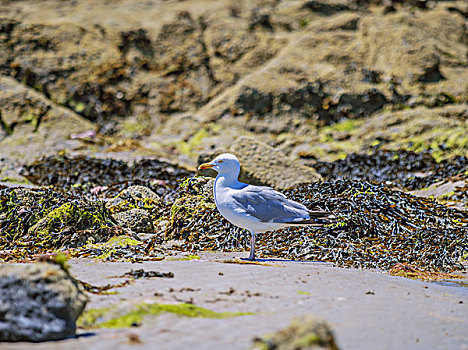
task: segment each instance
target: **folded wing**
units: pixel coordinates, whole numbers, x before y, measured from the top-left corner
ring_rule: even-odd
[[[309,210],[304,205],[288,199],[282,194],[269,187],[249,185],[233,194],[233,199],[236,203],[237,210],[244,212],[258,219],[263,222],[299,224],[312,224],[314,215],[311,217]]]

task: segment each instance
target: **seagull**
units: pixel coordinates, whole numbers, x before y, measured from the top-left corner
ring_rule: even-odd
[[[225,153],[218,156],[210,162],[201,164],[198,169],[214,169],[217,173],[213,189],[216,206],[221,215],[231,223],[241,228],[246,229],[251,232],[251,240],[250,255],[246,260],[255,261],[255,234],[276,230],[290,226],[306,225],[319,227],[323,225],[315,221],[332,218],[331,212],[323,211],[310,211],[304,205],[286,198],[286,196],[270,187],[250,185],[238,181],[238,176],[240,172],[240,164],[235,154]]]

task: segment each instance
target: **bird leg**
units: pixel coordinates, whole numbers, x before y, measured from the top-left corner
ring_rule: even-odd
[[[255,233],[251,231],[251,245],[249,258],[246,259],[250,261],[255,261]]]

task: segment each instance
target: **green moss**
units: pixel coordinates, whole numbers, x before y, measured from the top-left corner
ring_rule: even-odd
[[[86,106],[83,102],[79,102],[79,104],[78,102],[74,108],[77,113],[80,113],[84,111],[86,107]]]
[[[463,128],[441,128],[431,129],[425,132],[417,132],[417,125],[415,130],[406,130],[405,135],[398,134],[393,136],[395,146],[416,152],[431,151],[431,154],[437,161],[458,155],[462,156],[467,154],[468,150],[468,136],[466,132]]]
[[[54,258],[54,262],[60,266],[64,271],[69,272],[70,265],[67,262],[67,258],[65,254],[61,253],[58,253]]]
[[[310,296],[311,294],[311,293],[306,291],[302,291],[298,290],[297,293],[300,295],[305,295]]]
[[[308,17],[304,17],[300,19],[299,22],[300,27],[303,28],[307,26],[311,21],[312,20]]]
[[[365,121],[362,119],[346,119],[331,125],[323,128],[323,132],[337,131],[338,132],[350,132],[358,128],[363,125]]]
[[[200,256],[194,255],[187,255],[189,256],[177,257],[169,257],[165,259],[168,261],[184,261],[195,260],[199,260],[200,258]]]
[[[1,110],[0,113],[0,128],[8,135],[12,135],[13,131],[12,127],[8,124],[2,119]]]
[[[184,154],[190,155],[195,149],[195,148],[201,144],[203,139],[210,135],[209,131],[205,128],[201,128],[187,141],[181,141],[178,143],[176,145],[179,151]]]
[[[52,232],[58,232],[64,228],[70,226],[74,226],[77,230],[92,229],[96,229],[113,226],[109,213],[104,207],[104,203],[98,202],[91,203],[84,205],[79,205],[73,202],[69,202],[64,204],[48,213],[38,224],[31,228],[30,233],[40,236],[49,234]]]
[[[320,345],[322,341],[320,337],[315,333],[310,333],[295,341],[292,346],[293,349],[305,349],[311,346],[316,345]]]
[[[71,255],[79,255],[81,251],[86,250],[90,250],[101,253],[95,257],[96,259],[109,260],[113,258],[118,255],[121,250],[131,246],[143,245],[143,242],[136,240],[124,235],[119,236],[110,238],[107,242],[101,243],[94,243],[93,239],[89,239],[87,244],[83,247],[76,250],[72,250]]]
[[[440,199],[442,199],[446,197],[450,197],[452,196],[457,192],[453,191],[450,191],[450,192],[443,194],[438,197]]]
[[[9,177],[7,176],[0,179],[1,182],[7,182],[15,184],[24,184],[29,185],[33,184],[26,178],[22,177]]]
[[[93,309],[85,311],[79,319],[77,323],[79,327],[86,328],[127,328],[132,326],[141,324],[145,316],[151,315],[156,316],[165,313],[172,313],[181,316],[197,318],[206,318],[219,319],[247,315],[251,315],[251,313],[231,312],[223,312],[219,313],[214,311],[196,306],[192,304],[160,304],[156,303],[152,304],[143,303],[135,306],[132,310],[124,314],[118,314],[115,307],[110,307],[98,309]]]
[[[127,211],[133,209],[143,209],[151,212],[152,210],[160,207],[161,205],[160,201],[150,198],[138,198],[138,200],[132,198],[130,199],[126,199],[121,201],[114,205],[109,206],[108,208],[111,213],[114,214]],[[153,219],[156,220],[156,218]]]
[[[171,207],[170,211],[172,219],[174,217],[182,211],[183,216],[187,215],[189,217],[193,216],[198,210],[206,208],[214,209],[216,207],[215,203],[203,195],[186,195],[176,200]],[[186,179],[180,186],[181,190],[187,189],[190,179]]]

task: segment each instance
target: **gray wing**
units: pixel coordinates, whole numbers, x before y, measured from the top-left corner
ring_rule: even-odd
[[[288,199],[282,194],[269,187],[248,185],[235,193],[232,197],[240,210],[245,212],[250,215],[259,219],[263,222],[286,223],[296,222],[306,220],[310,218],[308,209],[303,205]]]

